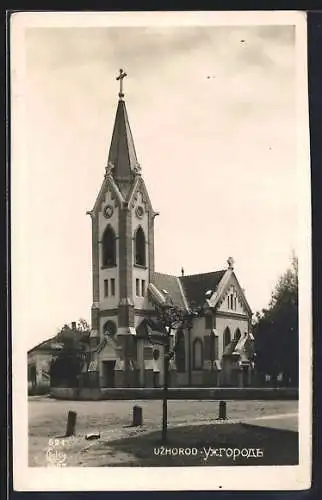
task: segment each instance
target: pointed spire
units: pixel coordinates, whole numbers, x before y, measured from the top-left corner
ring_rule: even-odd
[[[128,75],[121,70],[120,69],[120,74],[116,79],[120,81],[120,87],[119,98],[112,137],[108,158],[108,170],[111,170],[114,179],[123,192],[132,180],[135,174],[139,172],[140,168],[138,163],[133,139],[130,127],[126,108],[124,100],[123,85],[123,78]]]

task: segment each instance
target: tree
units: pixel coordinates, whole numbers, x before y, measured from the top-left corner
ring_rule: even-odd
[[[78,385],[80,376],[84,363],[86,354],[85,354],[90,332],[90,328],[86,320],[81,318],[77,322],[70,325],[66,324],[62,327],[54,339],[61,345],[61,349],[59,353],[52,361],[50,371],[51,385],[55,386],[60,385],[60,386],[64,385],[68,387],[74,387]]]
[[[298,366],[299,354],[298,331],[298,258],[293,254],[291,265],[280,278],[274,290],[268,308],[257,314],[255,320],[254,328],[256,355],[257,353],[256,364],[258,372],[262,374],[269,374],[274,380],[281,372],[286,383],[298,384]]]
[[[154,304],[157,320],[155,324],[160,334],[159,339],[156,341],[164,346],[164,364],[163,368],[164,374],[163,388],[162,405],[162,443],[167,443],[167,407],[169,380],[169,362],[178,352],[180,336],[176,336],[175,343],[172,348],[170,344],[171,334],[173,330],[178,330],[182,332],[184,326],[189,327],[193,317],[197,315],[198,311],[192,311],[188,312],[179,308],[173,304],[172,300],[167,291],[163,290],[164,298],[162,297],[159,303],[154,300]]]

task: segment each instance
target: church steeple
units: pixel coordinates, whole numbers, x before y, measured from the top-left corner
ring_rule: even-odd
[[[143,359],[144,351],[143,345],[136,350],[136,326],[142,317],[144,311],[152,309],[147,292],[148,283],[152,280],[154,269],[154,219],[157,214],[153,209],[137,160],[135,149],[124,100],[123,80],[126,75],[122,69],[117,78],[120,84],[119,97],[109,153],[104,178],[93,208],[89,213],[92,220],[92,264],[93,286],[92,328],[101,342],[99,346],[104,346],[104,339],[111,338],[109,332],[115,331],[114,339],[118,354],[108,353],[109,358],[104,358],[105,354],[99,353],[100,365],[99,373],[101,378],[108,362],[116,359],[115,368],[115,386],[127,387],[129,372],[135,366],[136,352]]]
[[[111,143],[108,158],[108,167],[111,171],[114,179],[122,192],[127,191],[127,188],[133,179],[135,175],[139,170],[139,165],[137,159],[134,143],[130,127],[126,108],[124,100],[123,85],[123,79],[126,75],[121,68],[119,76],[116,79],[120,81],[120,86],[119,97]]]

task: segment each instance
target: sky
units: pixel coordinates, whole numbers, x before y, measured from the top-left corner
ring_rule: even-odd
[[[183,266],[186,274],[202,273],[226,268],[229,255],[234,257],[236,275],[254,312],[267,306],[275,283],[289,265],[292,251],[297,252],[298,238],[298,191],[296,169],[295,31],[293,26],[174,26],[166,27],[29,28],[25,32],[25,71],[20,98],[24,104],[24,152],[21,170],[12,170],[21,186],[16,193],[20,215],[16,244],[21,275],[20,291],[25,311],[25,332],[28,348],[54,335],[62,325],[82,317],[89,320],[92,301],[91,266],[91,221],[86,212],[92,208],[103,180],[117,104],[118,84],[115,79],[121,67],[128,73],[124,83],[125,99],[138,159],[154,210],[160,213],[155,222],[155,266],[157,271],[179,275]]]

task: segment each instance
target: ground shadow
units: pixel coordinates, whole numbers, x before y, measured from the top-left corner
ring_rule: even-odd
[[[162,445],[160,431],[155,431],[141,435],[113,441],[99,443],[100,452],[104,455],[104,450],[114,450],[113,455],[121,452],[134,459],[122,464],[122,466],[152,466],[156,467],[169,466],[201,466],[264,465],[298,465],[298,433],[293,431],[276,429],[239,423],[237,424],[221,424],[193,426],[185,426],[169,429],[167,445]],[[104,466],[119,466],[119,463],[111,463],[110,458]]]

